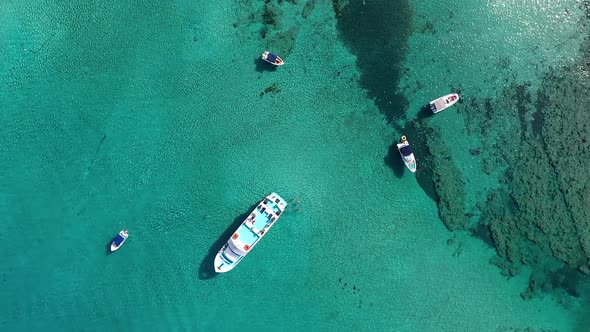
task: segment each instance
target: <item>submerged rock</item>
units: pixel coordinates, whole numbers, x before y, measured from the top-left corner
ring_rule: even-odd
[[[503,167],[507,169],[499,179],[500,187],[489,192],[485,201],[478,203],[483,224],[488,225],[497,254],[507,262],[492,261],[506,275],[510,276],[519,271],[513,269],[514,264],[528,264],[533,270],[527,290],[520,295],[526,299],[545,293],[563,292],[569,296],[579,296],[580,280],[590,273],[590,162],[590,114],[586,107],[590,102],[590,96],[587,92],[590,85],[586,75],[579,75],[586,60],[582,62],[547,73],[539,89],[535,91],[530,84],[514,84],[504,90],[501,99],[489,103],[485,100],[471,105],[479,111],[464,113],[465,121],[469,132],[481,134],[482,140],[483,170],[491,176]],[[511,137],[500,143],[493,141],[495,137]],[[586,53],[590,58],[590,40],[586,45]],[[506,124],[513,126],[505,129]]]
[[[307,19],[307,18],[311,13],[315,7],[316,1],[318,0],[309,0],[304,7],[302,14],[302,17]]]
[[[300,29],[296,26],[295,26],[286,31],[277,33],[269,40],[268,47],[276,52],[284,59],[292,52],[295,46],[296,38]]]
[[[447,145],[440,139],[440,135],[436,129],[429,138],[427,142],[428,148],[432,157],[433,172],[434,178],[433,178],[438,197],[438,202],[439,214],[446,227],[450,230],[464,229],[466,226],[466,220],[464,208],[465,202],[464,182],[462,173],[454,163]]]

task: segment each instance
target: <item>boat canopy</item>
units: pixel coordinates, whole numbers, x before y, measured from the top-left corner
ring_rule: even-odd
[[[276,62],[277,58],[278,57],[274,54],[269,52],[267,58],[268,60],[272,62]]]
[[[113,239],[115,240],[113,241],[116,246],[122,245],[120,244],[126,239],[119,234],[117,234],[117,236]]]
[[[410,146],[408,145],[404,146],[403,146],[400,150],[404,157],[405,156],[410,156],[413,152]]]
[[[434,104],[437,110],[444,109],[446,105],[446,104],[442,98],[440,98],[436,100]]]

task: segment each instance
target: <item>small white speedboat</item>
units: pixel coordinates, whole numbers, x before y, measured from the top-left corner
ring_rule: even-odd
[[[405,135],[403,135],[400,140],[400,143],[397,144],[397,147],[404,162],[407,168],[413,173],[415,173],[417,169],[416,160],[410,145]]]
[[[430,104],[431,111],[435,114],[455,104],[460,98],[458,94],[454,93],[452,93],[431,101]]]
[[[276,66],[280,66],[284,65],[284,61],[278,56],[273,53],[269,52],[270,51],[266,51],[261,55],[261,59],[271,64]]]
[[[124,243],[127,239],[129,235],[127,230],[122,230],[116,235],[111,244],[111,252],[118,250]]]

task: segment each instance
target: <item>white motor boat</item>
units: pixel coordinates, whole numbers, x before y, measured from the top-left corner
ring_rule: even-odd
[[[401,137],[400,141],[401,142],[397,144],[397,147],[404,162],[407,168],[413,173],[415,173],[417,169],[416,160],[410,145],[405,135]]]
[[[273,53],[269,52],[270,51],[266,51],[261,55],[261,59],[271,64],[276,66],[280,66],[284,65],[284,61],[278,56]]]
[[[431,111],[435,114],[455,104],[460,98],[458,94],[454,93],[452,93],[431,101],[430,104]]]
[[[115,237],[112,242],[110,248],[112,253],[113,252],[117,250],[124,244],[127,239],[129,235],[127,230],[121,230]]]

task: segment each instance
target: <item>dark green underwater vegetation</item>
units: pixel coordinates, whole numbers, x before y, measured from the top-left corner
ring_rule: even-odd
[[[465,229],[494,246],[499,257],[491,260],[508,277],[518,274],[524,264],[532,268],[529,285],[520,295],[525,299],[546,293],[578,297],[588,294],[590,270],[590,189],[590,114],[587,107],[590,103],[588,74],[590,70],[590,42],[586,41],[582,50],[585,56],[572,65],[553,69],[545,74],[538,90],[529,84],[510,83],[503,91],[501,98],[467,98],[463,114],[468,132],[481,136],[484,146],[469,152],[481,158],[482,171],[491,176],[498,174],[499,187],[487,193],[487,200],[478,202],[479,219],[464,210],[463,184],[460,172],[456,171],[445,145],[437,135],[429,135],[428,122],[422,122],[420,132],[427,135],[430,159],[441,219],[450,230]],[[506,123],[518,123],[511,126]]]

